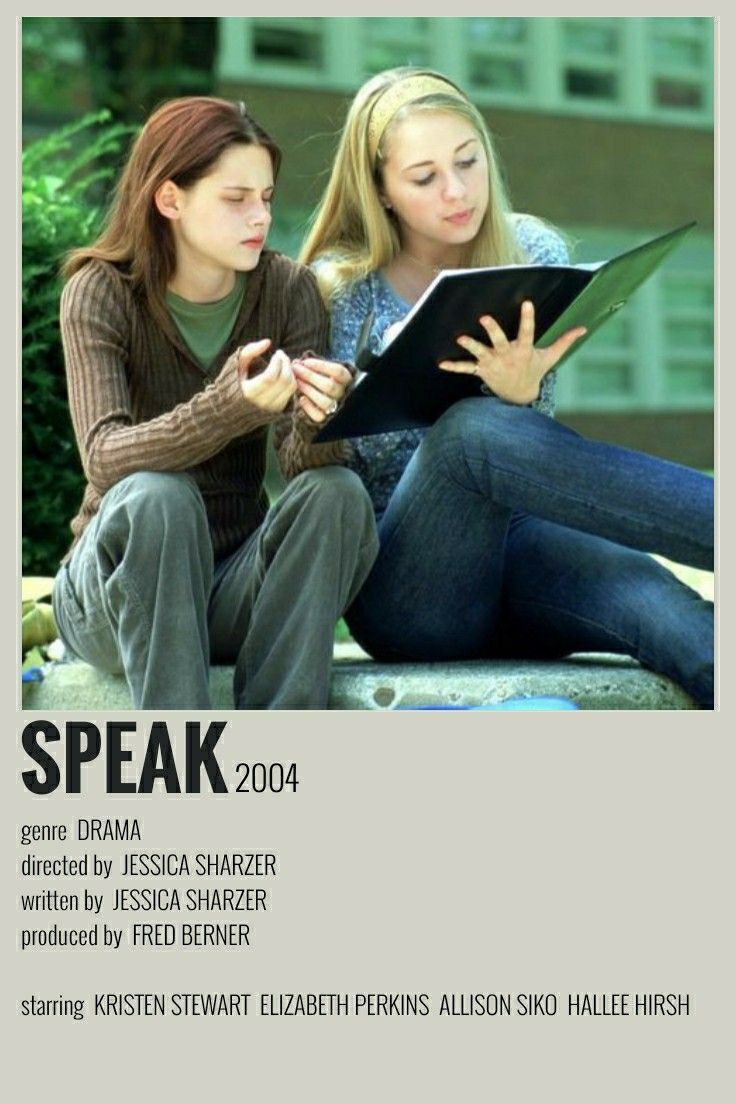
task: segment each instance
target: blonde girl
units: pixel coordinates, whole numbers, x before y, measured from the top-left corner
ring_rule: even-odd
[[[439,363],[438,370],[474,374],[479,380],[478,396],[457,403],[429,429],[380,434],[343,443],[348,465],[362,477],[374,504],[381,546],[378,559],[347,616],[354,635],[373,655],[396,660],[445,660],[500,656],[555,657],[578,651],[620,652],[676,680],[703,708],[713,706],[713,608],[645,553],[654,552],[701,568],[713,565],[713,487],[711,479],[681,466],[579,436],[553,419],[554,366],[584,331],[572,330],[544,350],[534,347],[534,304],[524,303],[518,334],[505,334],[489,312],[479,319],[488,340],[459,337],[462,360]],[[331,357],[354,363],[363,344],[377,352],[441,268],[517,263],[558,264],[569,261],[562,237],[537,218],[512,213],[496,152],[483,118],[455,82],[433,71],[404,68],[377,74],[360,89],[350,107],[327,188],[301,255],[314,268],[331,314]]]

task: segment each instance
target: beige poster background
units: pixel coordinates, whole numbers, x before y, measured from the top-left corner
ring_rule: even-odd
[[[724,1101],[733,1097],[733,1074],[726,1056],[733,1036],[732,748],[728,733],[731,648],[723,650],[721,710],[711,715],[683,714],[328,714],[230,714],[218,755],[229,783],[237,761],[297,762],[300,784],[295,794],[106,797],[102,761],[86,770],[81,795],[34,798],[21,786],[20,771],[30,765],[20,749],[20,731],[33,717],[16,710],[16,640],[10,627],[3,638],[6,815],[4,819],[3,1036],[10,1054],[3,1067],[9,1099],[117,1102],[257,1097],[270,1101],[432,1101],[466,1099],[516,1101]],[[239,950],[93,950],[20,952],[16,930],[29,922],[17,907],[17,895],[33,888],[15,872],[26,853],[119,856],[131,850],[183,852],[270,851],[278,855],[279,873],[270,883],[269,910],[244,916],[252,928],[252,947]],[[236,992],[261,993],[427,993],[433,1007],[431,1016],[96,1018],[89,1012],[94,993]],[[567,1017],[567,993],[689,993],[690,1017]],[[140,818],[144,840],[139,845],[96,842],[19,846],[21,824],[74,824],[91,817]],[[442,993],[557,994],[560,1012],[554,1017],[437,1016]],[[10,471],[18,456],[19,398],[7,365],[3,404],[6,517],[15,509]],[[85,1019],[20,1017],[19,1002],[32,995],[86,999]],[[128,740],[139,765],[152,719],[165,719],[181,753],[184,714],[156,717],[140,712],[136,737]],[[15,626],[17,557],[10,540],[3,547],[7,622]],[[118,878],[103,884],[69,878],[59,890],[113,894]],[[60,925],[89,926],[95,921],[83,913],[47,914]],[[4,71],[11,76],[13,25],[3,21]],[[202,917],[127,913],[125,920],[191,921]],[[719,389],[721,412],[733,387],[724,369]],[[13,326],[10,286],[3,297],[7,334]],[[9,171],[5,176],[6,213],[14,206]],[[727,62],[728,30],[721,25],[721,50]],[[123,926],[107,903],[103,920]],[[243,920],[242,916],[208,915],[206,920]],[[102,727],[110,716],[85,714]],[[722,204],[721,233],[729,220]],[[724,446],[722,472],[732,451]]]

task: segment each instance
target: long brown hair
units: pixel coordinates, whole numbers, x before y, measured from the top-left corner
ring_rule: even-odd
[[[271,137],[250,115],[243,104],[214,97],[193,96],[178,98],[164,103],[149,118],[134,143],[116,188],[103,230],[92,244],[69,252],[62,267],[62,275],[66,280],[88,262],[95,259],[112,262],[125,270],[135,291],[142,294],[155,317],[165,325],[168,317],[165,300],[167,286],[175,271],[176,257],[174,241],[168,221],[157,210],[154,199],[157,190],[167,179],[185,189],[207,175],[223,152],[234,143],[263,146],[270,153],[275,179],[281,162],[281,153]]]

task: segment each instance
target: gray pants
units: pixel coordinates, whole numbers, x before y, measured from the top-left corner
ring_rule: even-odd
[[[194,480],[186,474],[141,472],[125,478],[109,490],[68,563],[61,568],[54,585],[53,606],[62,640],[74,653],[96,667],[126,675],[135,708],[210,709],[208,678],[210,661],[235,664],[234,695],[237,708],[291,709],[325,708],[328,700],[335,623],[361,587],[376,557],[378,547],[373,511],[367,493],[354,473],[336,466],[307,471],[291,482],[259,527],[235,553],[215,566],[204,503]]]

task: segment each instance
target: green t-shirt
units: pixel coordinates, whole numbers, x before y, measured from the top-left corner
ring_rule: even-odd
[[[166,302],[173,321],[193,355],[204,369],[208,370],[229,338],[240,310],[247,281],[247,273],[236,272],[235,284],[230,293],[222,299],[213,302],[197,303],[184,299],[169,290],[166,294]]]

